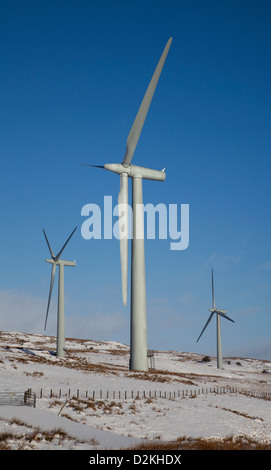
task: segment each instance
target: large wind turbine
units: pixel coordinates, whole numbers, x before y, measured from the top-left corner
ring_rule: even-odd
[[[119,218],[120,246],[123,302],[125,306],[127,302],[128,256],[128,177],[132,178],[132,198],[133,220],[132,252],[131,269],[131,314],[130,337],[130,370],[144,371],[148,370],[147,356],[147,324],[146,301],[145,270],[144,235],[144,218],[142,184],[142,179],[161,181],[165,180],[165,172],[132,165],[131,163],[152,99],[172,41],[171,37],[167,43],[156,68],[139,109],[127,139],[126,152],[122,163],[112,164],[107,164],[98,167],[111,171],[120,175],[120,190],[118,198]]]
[[[64,328],[64,266],[75,266],[75,261],[71,261],[61,260],[60,257],[64,249],[75,231],[77,227],[76,227],[71,234],[57,255],[55,257],[52,250],[47,237],[44,228],[43,231],[51,256],[51,259],[44,260],[52,265],[51,276],[49,295],[46,315],[44,329],[46,329],[48,315],[50,304],[51,297],[54,281],[56,266],[60,267],[59,268],[59,274],[58,297],[58,302],[57,325],[57,351],[56,353],[58,357],[64,357],[65,355],[64,347],[65,343]]]
[[[222,354],[221,333],[221,326],[220,317],[225,318],[230,321],[233,322],[235,321],[233,320],[226,315],[227,311],[225,310],[217,309],[215,306],[214,284],[213,274],[213,268],[212,271],[212,309],[208,309],[211,313],[200,335],[197,340],[197,343],[207,327],[213,316],[216,312],[217,326],[217,367],[218,369],[222,369]]]

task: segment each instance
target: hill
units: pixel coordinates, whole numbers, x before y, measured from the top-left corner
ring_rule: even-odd
[[[224,358],[223,370],[217,370],[215,358],[205,358],[197,354],[174,351],[152,351],[151,368],[148,373],[129,371],[129,347],[116,342],[73,339],[66,339],[66,358],[55,357],[56,341],[54,337],[13,332],[0,332],[0,449],[96,449],[147,448],[151,449],[184,448],[227,448],[271,449],[271,415],[270,406],[271,362],[249,358]],[[36,407],[18,406],[16,402],[16,394],[29,389],[36,395]]]

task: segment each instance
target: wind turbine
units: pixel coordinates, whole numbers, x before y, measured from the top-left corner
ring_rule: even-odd
[[[102,168],[120,175],[120,190],[118,198],[121,267],[123,304],[126,305],[127,301],[128,257],[128,177],[132,178],[132,198],[133,220],[132,252],[131,269],[131,308],[130,313],[131,317],[130,334],[130,370],[144,371],[148,370],[147,356],[147,324],[146,301],[145,270],[144,235],[144,218],[142,184],[142,179],[164,181],[166,176],[165,171],[154,170],[143,167],[132,165],[131,163],[153,96],[173,38],[170,38],[167,43],[152,77],[131,129],[127,139],[126,152],[122,163],[110,164],[106,164],[102,166],[92,165],[87,166]]]
[[[56,266],[60,267],[59,268],[58,300],[57,327],[57,357],[65,357],[64,346],[65,342],[64,331],[64,266],[75,266],[75,261],[71,261],[61,260],[60,257],[64,249],[77,228],[77,226],[71,234],[57,255],[55,256],[52,250],[47,237],[44,228],[43,231],[51,256],[51,259],[44,260],[52,265],[51,276],[49,295],[46,316],[45,320],[44,331],[46,328],[48,315],[50,304],[51,297],[54,281]]]
[[[214,284],[213,274],[213,268],[212,271],[212,309],[208,309],[211,313],[199,337],[198,336],[197,343],[207,327],[213,316],[216,312],[217,326],[217,367],[218,369],[222,369],[222,353],[221,332],[221,326],[220,317],[225,318],[230,321],[233,322],[235,321],[233,320],[226,315],[227,311],[225,310],[217,309],[215,306]]]

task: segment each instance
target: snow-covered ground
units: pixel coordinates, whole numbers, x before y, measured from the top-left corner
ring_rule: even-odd
[[[271,382],[271,362],[245,358],[224,358],[224,370],[217,370],[215,357],[208,362],[202,362],[203,357],[196,354],[174,351],[153,351],[155,368],[146,373],[129,371],[129,348],[125,345],[113,342],[102,342],[91,340],[66,339],[66,357],[62,359],[55,356],[56,342],[54,337],[8,332],[0,332],[0,392],[23,392],[30,389],[37,394],[36,407],[1,404],[0,393],[0,443],[3,448],[24,449],[119,449],[132,447],[144,441],[162,442],[175,440],[183,436],[189,438],[222,439],[229,436],[244,437],[271,444],[271,408],[270,404]],[[269,392],[269,399],[263,395]],[[249,396],[243,392],[254,394]]]

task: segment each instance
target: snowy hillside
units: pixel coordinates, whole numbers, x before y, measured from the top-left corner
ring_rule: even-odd
[[[224,370],[217,370],[215,358],[207,362],[197,354],[173,351],[153,351],[154,368],[147,373],[131,372],[128,367],[129,357],[129,348],[123,344],[90,340],[66,339],[66,357],[62,359],[55,357],[56,341],[54,337],[6,332],[0,332],[0,449],[111,449],[130,448],[151,441],[156,447],[170,441],[193,440],[198,438],[222,440],[228,437],[269,444],[271,449],[271,362],[245,358],[224,358]],[[18,406],[12,402],[12,393],[23,392],[30,388],[36,395],[36,407]],[[10,404],[1,403],[2,392],[10,397]]]

